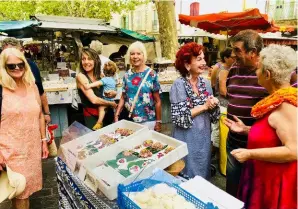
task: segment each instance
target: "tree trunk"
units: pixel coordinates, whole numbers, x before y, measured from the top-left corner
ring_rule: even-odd
[[[161,0],[159,0],[155,2],[158,14],[159,28],[160,39],[162,52],[162,57],[175,61],[175,55],[178,49],[178,42],[177,29],[175,13],[175,9],[174,0],[169,0],[165,1]]]

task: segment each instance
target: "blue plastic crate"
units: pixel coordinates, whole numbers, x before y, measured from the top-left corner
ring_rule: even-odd
[[[173,187],[176,189],[178,194],[182,196],[188,201],[192,203],[199,209],[218,209],[218,207],[216,207],[211,203],[207,203],[207,204],[195,197],[191,194],[180,187],[176,184],[172,184],[155,180],[149,179],[145,179],[140,181],[132,183],[126,186],[122,185],[124,184],[119,184],[118,189],[118,197],[117,202],[120,209],[139,209],[141,208],[123,193],[130,192],[140,192],[153,186],[157,184],[164,183],[168,184],[168,186]]]

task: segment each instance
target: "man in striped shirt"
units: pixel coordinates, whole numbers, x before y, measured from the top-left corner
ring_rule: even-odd
[[[259,53],[263,47],[263,40],[256,31],[250,30],[244,30],[235,35],[230,41],[233,49],[232,56],[236,58],[236,61],[230,69],[227,79],[227,96],[229,104],[227,110],[228,118],[234,120],[233,115],[236,116],[244,122],[246,126],[251,126],[255,121],[251,116],[251,108],[259,101],[268,95],[267,90],[258,84],[258,80],[255,72],[258,66],[259,58]],[[247,136],[229,132],[227,140],[227,166],[226,175],[227,179],[226,190],[230,195],[237,196],[238,186],[240,178],[242,166],[230,153],[233,150],[239,148],[246,148],[247,142]],[[293,69],[293,73],[291,76],[291,84],[293,87],[297,87],[297,69]]]
[[[255,72],[258,66],[259,54],[263,47],[263,40],[256,31],[250,30],[245,30],[240,32],[231,39],[231,43],[233,51],[232,54],[236,59],[236,61],[230,70],[227,79],[227,96],[229,104],[227,108],[228,118],[232,120],[234,115],[241,119],[247,126],[251,126],[255,121],[250,114],[252,106],[268,95],[266,90],[258,84],[258,80]],[[227,177],[226,191],[230,194],[236,197],[241,173],[242,165],[229,153],[233,150],[239,148],[246,148],[247,140],[247,136],[234,133],[230,131],[227,140],[227,169],[226,173]]]

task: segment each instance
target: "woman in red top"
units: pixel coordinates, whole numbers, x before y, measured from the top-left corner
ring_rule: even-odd
[[[259,84],[265,88],[271,94],[259,102],[252,108],[251,115],[258,119],[251,127],[244,125],[241,120],[234,116],[235,121],[226,119],[225,124],[229,127],[231,131],[244,134],[248,134],[248,142],[247,149],[236,149],[230,153],[241,163],[245,162],[238,191],[238,198],[245,202],[245,208],[262,209],[274,209],[278,208],[287,209],[292,209],[297,208],[297,109],[297,89],[290,86],[290,79],[292,71],[295,67],[297,58],[294,50],[289,47],[272,44],[261,51],[259,67],[256,72]]]

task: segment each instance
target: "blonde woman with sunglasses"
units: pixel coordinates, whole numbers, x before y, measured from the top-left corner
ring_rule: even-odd
[[[41,103],[40,98],[34,77],[26,60],[22,52],[14,48],[7,48],[0,54],[0,84],[3,88],[2,111],[0,129],[0,170],[2,170],[4,165],[9,166],[12,170],[25,176],[26,180],[26,187],[24,191],[12,201],[13,208],[20,209],[29,209],[29,198],[33,193],[42,189],[42,175],[41,158],[45,159],[48,155],[48,150],[45,135],[45,122],[41,107]]]

